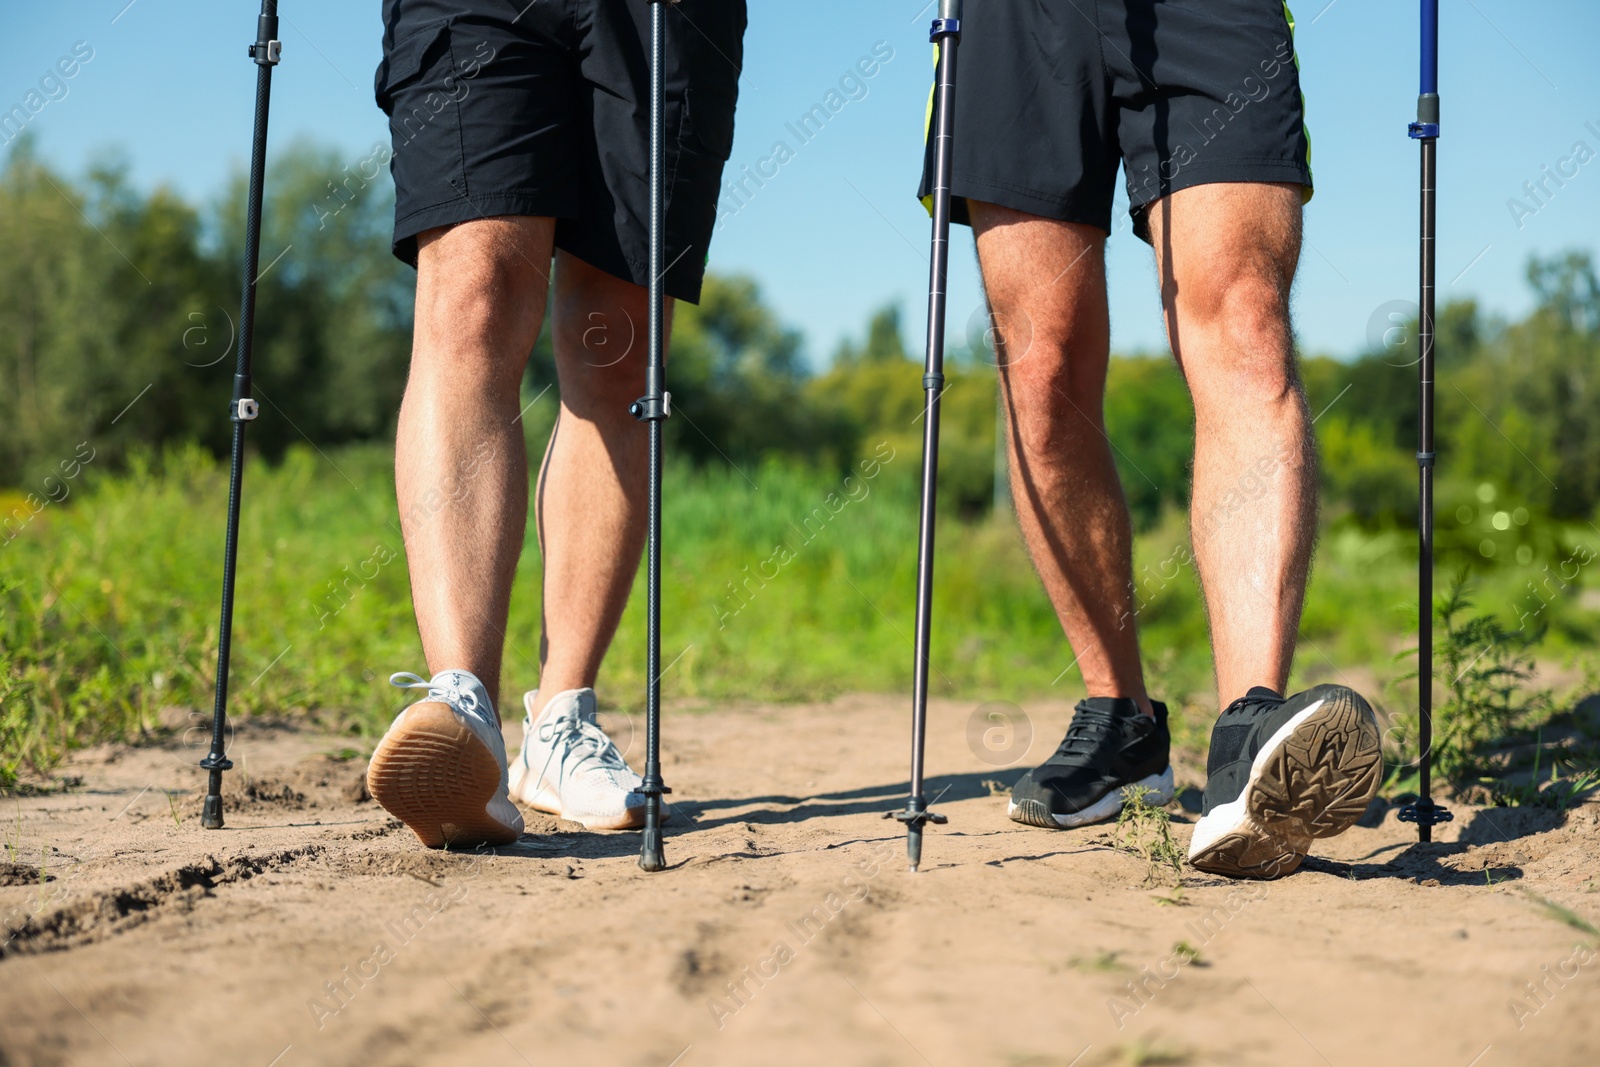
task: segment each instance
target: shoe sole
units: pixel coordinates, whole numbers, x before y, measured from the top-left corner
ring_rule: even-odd
[[[1113,790],[1079,812],[1068,814],[1053,813],[1044,802],[1036,800],[1011,801],[1008,806],[1008,815],[1013,821],[1048,829],[1068,829],[1106,820],[1119,814],[1128,790],[1141,786],[1149,791],[1145,800],[1153,806],[1160,806],[1170,802],[1175,794],[1175,783],[1171,766],[1159,774],[1146,776],[1138,781]]]
[[[535,810],[554,815],[564,820],[579,823],[589,830],[626,830],[637,829],[645,825],[644,807],[629,808],[621,816],[584,816],[574,815],[564,808],[558,793],[547,786],[542,787],[530,797],[521,796],[514,787],[510,795]]]
[[[427,848],[470,847],[482,844],[503,845],[516,841],[520,834],[490,816],[486,808],[499,789],[501,770],[493,753],[444,703],[424,702],[410,706],[403,720],[382,739],[370,762],[367,774],[368,791],[382,807],[406,824]]]
[[[1315,839],[1333,837],[1355,825],[1379,787],[1382,774],[1382,758],[1376,719],[1365,699],[1346,687],[1330,687],[1332,693],[1293,716],[1257,755],[1240,798],[1216,808],[1197,823],[1195,835],[1217,835],[1192,852],[1188,862],[1197,869],[1233,877],[1271,880],[1297,870]]]

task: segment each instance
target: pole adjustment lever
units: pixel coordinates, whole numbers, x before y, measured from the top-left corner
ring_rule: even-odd
[[[656,421],[664,421],[671,417],[670,392],[664,390],[659,397],[645,396],[632,403],[629,408],[629,413],[638,420],[647,422]]]
[[[274,39],[269,41],[259,42],[248,46],[247,53],[258,65],[275,66],[281,61],[281,40]]]
[[[281,57],[281,41],[278,37],[278,18],[276,14],[276,3],[263,2],[263,11],[258,17],[256,41],[248,47],[247,53],[252,60],[259,65],[268,67],[277,65]]]

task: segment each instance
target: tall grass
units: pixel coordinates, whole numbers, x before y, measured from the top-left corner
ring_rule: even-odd
[[[742,469],[671,467],[665,480],[663,691],[682,703],[823,698],[844,691],[905,692],[912,664],[917,456],[883,445],[847,475],[776,463]],[[69,747],[111,739],[149,739],[183,729],[212,705],[227,471],[206,453],[191,448],[137,460],[124,475],[92,477],[66,504],[48,506],[0,550],[0,785],[21,770],[47,771]],[[392,670],[423,671],[394,499],[390,449],[367,447],[327,452],[292,449],[281,464],[251,466],[244,495],[230,705],[234,713],[294,717],[371,738],[407,698],[384,685]],[[932,682],[934,695],[981,701],[1082,695],[1073,659],[1008,515],[973,522],[946,520],[939,530]],[[1306,611],[1296,682],[1344,677],[1380,697],[1402,670],[1392,662],[1413,623],[1414,548],[1408,534],[1335,529],[1324,537]],[[1155,694],[1192,710],[1177,723],[1180,742],[1198,748],[1214,707],[1204,617],[1181,516],[1173,515],[1136,544],[1139,623]],[[516,580],[502,686],[509,695],[538,684],[541,558],[531,528]],[[627,710],[643,703],[642,597],[635,596],[599,682],[602,700]],[[1509,568],[1489,575],[1477,591],[1480,606],[1515,617],[1527,576]],[[1548,610],[1556,633],[1585,634],[1594,620],[1570,597]]]

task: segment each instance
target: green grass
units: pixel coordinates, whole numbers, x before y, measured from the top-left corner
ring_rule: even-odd
[[[203,721],[213,698],[227,469],[196,449],[135,462],[125,474],[91,476],[66,504],[49,506],[0,551],[0,787],[21,771],[46,774],[68,748],[97,741],[151,739]],[[816,699],[847,691],[905,692],[911,672],[918,455],[885,449],[872,479],[773,463],[741,470],[669,468],[665,489],[663,688],[668,699],[701,702]],[[296,717],[360,740],[373,738],[407,697],[384,684],[390,671],[424,669],[411,611],[387,448],[295,449],[278,465],[251,464],[245,486],[230,704],[233,713]],[[969,700],[1077,699],[1082,681],[1008,515],[972,522],[952,518],[940,523],[935,611],[932,695]],[[1413,542],[1405,532],[1370,534],[1346,527],[1324,535],[1307,606],[1296,684],[1345,677],[1382,700],[1406,701],[1395,658],[1415,617]],[[1172,515],[1136,543],[1139,621],[1154,692],[1181,709],[1173,722],[1179,745],[1201,750],[1215,707],[1204,618],[1180,516]],[[540,556],[530,530],[516,583],[502,685],[512,693],[538,684]],[[634,597],[600,681],[602,700],[626,710],[643,704],[643,597]],[[1502,567],[1479,583],[1477,604],[1514,622],[1526,573]],[[1544,612],[1556,636],[1591,633],[1594,619],[1570,597]],[[1571,654],[1583,646],[1569,635],[1554,646]]]
[[[1590,938],[1591,944],[1600,944],[1600,928],[1590,921],[1569,908],[1553,900],[1528,890],[1523,892],[1541,912],[1555,921],[1585,934]]]
[[[1155,791],[1143,786],[1135,785],[1124,788],[1124,802],[1112,832],[1113,844],[1139,857],[1146,863],[1146,884],[1166,883],[1176,888],[1181,887],[1184,854],[1171,837],[1169,815],[1165,808],[1151,805],[1147,797]]]

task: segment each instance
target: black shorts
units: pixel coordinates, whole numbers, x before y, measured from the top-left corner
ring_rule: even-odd
[[[492,215],[555,217],[555,246],[604,271],[640,286],[648,285],[649,160],[649,4],[642,0],[384,0],[384,57],[374,77],[377,103],[390,117],[396,204],[393,253],[415,266],[418,233]],[[699,298],[724,165],[730,153],[746,16],[745,0],[685,0],[666,9],[665,291],[691,303]]]
[[[1150,241],[1145,215],[1150,203],[1178,189],[1215,182],[1298,182],[1311,194],[1310,149],[1288,8],[1279,0],[977,0],[966,5],[958,49],[952,183],[954,220],[967,224],[966,197],[1041,216],[1110,229],[1117,164],[1122,163],[1135,233]],[[919,194],[927,197],[931,183],[931,143]]]

